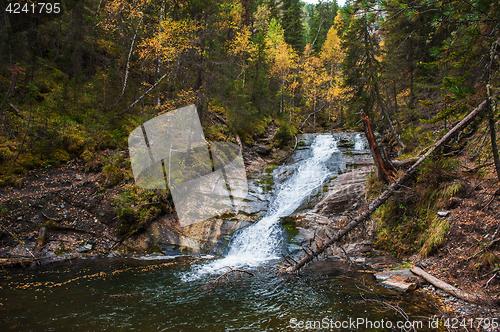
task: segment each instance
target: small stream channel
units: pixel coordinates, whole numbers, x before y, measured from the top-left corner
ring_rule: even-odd
[[[359,134],[325,134],[303,136],[300,148],[287,164],[272,171],[275,189],[266,212],[261,220],[235,233],[223,257],[185,255],[156,257],[152,259],[111,258],[73,261],[26,270],[0,271],[0,331],[195,331],[291,331],[295,330],[340,331],[402,331],[405,321],[403,317],[383,303],[397,303],[408,315],[419,331],[427,331],[428,321],[435,311],[432,300],[421,293],[405,294],[377,285],[372,273],[358,270],[354,272],[339,263],[315,262],[304,269],[300,275],[279,275],[276,268],[282,253],[287,253],[284,232],[279,223],[280,218],[292,214],[313,198],[321,195],[324,185],[338,174],[348,171],[354,160],[367,159],[366,142]],[[229,280],[214,284],[214,279],[229,267],[245,269],[253,274],[231,274]]]

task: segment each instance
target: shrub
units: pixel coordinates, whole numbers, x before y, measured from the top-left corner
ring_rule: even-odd
[[[274,137],[279,147],[283,147],[289,145],[290,145],[293,140],[294,136],[297,132],[297,130],[294,126],[287,123],[283,123],[278,129]]]

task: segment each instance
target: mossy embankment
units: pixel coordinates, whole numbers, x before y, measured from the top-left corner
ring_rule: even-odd
[[[500,223],[498,212],[500,208],[500,201],[498,197],[498,180],[494,167],[491,146],[489,140],[489,126],[483,113],[466,131],[461,133],[447,146],[424,162],[415,176],[397,192],[372,215],[377,227],[375,247],[387,252],[396,258],[418,264],[434,275],[467,291],[484,295],[498,301],[498,292],[500,285],[497,275],[500,264],[500,247],[498,243]],[[433,141],[444,135],[454,122],[463,117],[463,112],[447,113],[447,123],[444,119],[430,121],[419,119],[403,118],[403,129],[401,136],[406,146],[399,159],[405,159],[423,154]],[[367,196],[373,200],[387,187],[372,174],[369,178]],[[383,135],[381,139],[388,150],[397,145],[390,135]],[[396,176],[400,176],[404,170],[396,169]],[[440,108],[436,105],[433,111],[438,112]],[[397,153],[393,150],[392,158],[396,158]],[[431,114],[429,118],[440,118]]]

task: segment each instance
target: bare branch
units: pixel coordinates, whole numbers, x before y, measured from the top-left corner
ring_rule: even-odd
[[[155,88],[159,85],[164,78],[169,74],[167,73],[166,73],[149,89],[140,97],[124,110],[117,114],[117,115],[121,115],[127,112],[128,111],[144,98],[146,96]]]

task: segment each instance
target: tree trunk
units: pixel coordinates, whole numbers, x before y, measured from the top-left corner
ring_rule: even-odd
[[[410,34],[409,42],[410,40],[410,57],[409,62],[410,60],[410,93],[409,100],[408,105],[409,103],[409,108],[412,109],[414,108],[414,58],[413,41]]]
[[[314,248],[309,255],[308,253],[295,264],[285,270],[289,273],[297,271],[333,244],[341,239],[359,224],[365,220],[389,198],[397,190],[412,176],[427,157],[441,148],[458,132],[464,128],[481,112],[485,110],[487,101],[483,101],[480,105],[461,121],[444,136],[425,154],[399,179],[386,189],[379,197],[369,204],[368,209],[349,222],[346,226],[337,232],[334,236],[324,243],[317,245],[315,250]]]
[[[490,51],[490,60],[488,70],[488,84],[486,85],[487,91],[487,98],[488,116],[489,122],[491,143],[496,172],[497,174],[497,178],[500,182],[500,159],[498,151],[498,148],[496,140],[496,128],[495,123],[494,116],[491,103],[491,76],[493,64],[493,59],[494,59],[497,47],[500,45],[500,37],[492,45]]]
[[[156,59],[155,70],[155,82],[158,81],[158,80],[160,76],[160,69],[161,61],[159,56],[157,55]],[[161,104],[161,101],[159,93],[155,96],[155,103],[154,101],[155,107],[159,108]]]
[[[463,291],[439,279],[438,279],[424,271],[419,267],[413,266],[410,271],[419,276],[423,278],[427,281],[433,285],[454,296],[465,301],[472,303],[480,304],[484,304],[488,302],[484,299],[478,296]]]
[[[129,69],[130,65],[130,61],[133,51],[133,49],[138,32],[139,28],[142,23],[144,15],[143,15],[140,20],[135,30],[135,33],[132,39],[132,40],[127,60],[125,69],[123,86],[122,87],[122,91],[120,96],[114,105],[117,105],[121,100],[124,95],[127,86],[128,80]]]
[[[495,123],[494,116],[491,103],[491,99],[489,96],[490,92],[489,91],[489,85],[488,88],[488,113],[490,132],[491,143],[494,161],[498,181],[500,181],[500,160],[497,143],[496,140],[496,128]]]
[[[394,168],[398,169],[401,168],[403,169],[408,168],[416,162],[418,161],[419,157],[412,157],[407,159],[401,160],[391,160],[390,162]]]
[[[392,171],[389,171],[381,155],[380,151],[376,142],[370,120],[362,110],[362,120],[364,124],[364,129],[366,137],[368,141],[371,152],[376,166],[377,174],[378,178],[388,184],[393,176]]]

